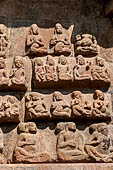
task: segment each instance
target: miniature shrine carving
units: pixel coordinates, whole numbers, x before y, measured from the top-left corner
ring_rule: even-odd
[[[18,127],[18,134],[19,132],[18,136],[15,150],[14,151],[15,162],[18,163],[32,163],[49,162],[50,160],[50,155],[48,153],[44,152],[41,152],[43,153],[37,151],[38,147],[40,147],[40,141],[38,139],[37,129],[35,123],[33,122],[30,122],[26,123],[20,123]]]
[[[39,28],[36,24],[32,24],[30,28],[30,32],[28,36],[27,37],[26,42],[26,46],[28,50],[27,54],[28,53],[30,55],[43,56],[47,54],[48,53],[47,51],[47,47],[42,36],[40,35]]]
[[[41,118],[43,119],[50,118],[50,114],[48,110],[47,111],[46,102],[45,104],[44,100],[43,96],[42,96],[38,93],[33,92],[35,93],[30,93],[26,95],[26,118],[27,120]]]
[[[69,118],[71,116],[71,112],[70,105],[67,103],[66,102],[64,99],[63,95],[59,92],[54,92],[53,95],[53,102],[50,109],[51,111],[52,116],[58,118],[58,117],[63,118]]]
[[[50,42],[50,45],[54,52],[53,51],[54,55],[63,55],[67,56],[71,54],[71,45],[68,34],[66,34],[63,32],[63,28],[61,24],[59,23],[58,22],[55,26],[54,34]]]
[[[87,57],[91,56],[95,56],[99,54],[99,46],[97,45],[97,41],[95,37],[95,36],[88,34],[84,34],[80,35],[76,35],[75,40],[76,41],[75,44],[75,54],[78,55],[82,55]]]

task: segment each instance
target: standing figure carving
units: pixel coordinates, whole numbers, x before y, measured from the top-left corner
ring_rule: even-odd
[[[41,147],[40,146],[38,139],[37,129],[35,123],[31,122],[27,123],[20,123],[18,127],[18,135],[19,133],[17,140],[16,147],[14,151],[14,158],[16,163],[32,163],[49,162],[50,160],[50,155],[47,153],[42,152],[42,153],[37,151],[37,148]]]
[[[40,59],[36,59],[35,62],[35,80],[39,82],[44,82],[45,80],[45,73],[46,75],[44,64],[42,60]]]
[[[87,157],[87,155],[84,150],[84,138],[82,134],[76,129],[76,127],[75,123],[71,122],[68,122],[64,123],[58,123],[56,128],[56,132],[58,135],[57,141],[57,145],[56,147],[58,159],[65,162],[65,161],[70,162],[78,162],[82,160],[85,160]]]
[[[52,56],[47,56],[46,64],[45,68],[46,74],[46,81],[55,81],[56,79],[56,70],[55,63]]]
[[[72,71],[69,65],[66,57],[62,55],[59,57],[57,69],[58,73],[58,79],[61,80],[72,80],[73,78]]]
[[[61,24],[57,23],[55,26],[55,29],[54,34],[50,42],[50,44],[53,48],[55,56],[56,55],[63,55],[67,56],[71,54],[71,44],[69,38],[69,36],[63,32],[63,28]]]
[[[1,57],[0,60],[0,86],[3,85],[7,85],[8,87],[9,80],[8,75],[6,69],[5,59]]]
[[[26,41],[26,45],[28,49],[28,54],[33,55],[39,56],[43,56],[47,54],[48,53],[47,51],[47,47],[42,36],[41,36],[39,32],[39,28],[36,24],[32,24],[31,26],[29,35],[27,37]]]
[[[44,98],[37,93],[33,92],[35,93],[31,93],[26,96],[26,119],[30,120],[32,119],[43,118],[41,119],[46,118],[50,118],[50,113],[47,109],[47,107],[44,101]]]
[[[58,93],[57,91],[53,93],[53,102],[50,109],[51,111],[52,116],[58,118],[56,117],[63,118],[69,118],[71,116],[71,112],[70,105],[64,100],[63,96],[59,91]]]

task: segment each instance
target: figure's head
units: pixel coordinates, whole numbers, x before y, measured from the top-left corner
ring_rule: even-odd
[[[0,34],[3,34],[4,33],[5,25],[4,24],[0,24]]]
[[[87,39],[93,40],[92,39],[92,35],[88,34],[82,34],[82,38]]]
[[[19,134],[22,133],[28,133],[28,129],[26,127],[26,123],[20,123],[18,126],[17,130]]]
[[[85,60],[83,56],[82,55],[78,55],[76,58],[76,60],[77,64],[81,65],[85,65]]]
[[[104,101],[105,97],[104,98],[104,93],[103,92],[99,90],[95,90],[94,95],[93,93],[93,97],[96,101],[98,99]]]
[[[68,63],[68,62],[65,56],[63,55],[62,54],[59,58],[58,63],[62,65],[67,65]]]
[[[98,132],[106,136],[108,136],[108,131],[107,124],[105,123],[100,123],[97,127]]]
[[[59,23],[58,22],[55,26],[55,32],[58,34],[62,34],[63,28],[61,24]]]
[[[75,132],[76,131],[76,127],[75,123],[71,122],[60,122],[59,124],[58,122],[56,129],[54,130],[58,133],[59,133],[65,130],[66,131],[70,131]]]
[[[104,59],[100,58],[101,57],[96,57],[96,64],[99,66],[103,67],[104,65]]]
[[[79,34],[75,36],[75,39],[76,41],[80,41],[81,39],[81,34],[80,36]]]
[[[76,131],[76,127],[75,123],[71,122],[67,122],[69,123],[66,123],[66,129],[69,131],[75,132]]]
[[[21,56],[16,56],[14,59],[14,63],[16,68],[22,68],[24,65],[23,61]]]
[[[55,66],[55,63],[52,56],[48,55],[47,57],[46,64],[51,66]]]
[[[41,59],[37,59],[35,63],[37,66],[43,66],[43,61]]]
[[[30,122],[26,124],[28,125],[27,126],[29,133],[34,134],[36,134],[37,130],[36,124],[34,122]]]
[[[35,35],[39,34],[39,29],[37,25],[36,24],[32,24],[31,27],[31,33]]]
[[[72,91],[71,97],[74,99],[81,99],[82,96],[80,91],[74,91],[73,93]]]
[[[0,69],[4,69],[6,66],[4,58],[0,58]]]
[[[8,102],[12,104],[14,104],[16,102],[15,97],[12,97],[8,96],[7,101]]]
[[[57,91],[53,93],[53,101],[62,101],[63,100],[63,96],[59,91],[58,93]]]

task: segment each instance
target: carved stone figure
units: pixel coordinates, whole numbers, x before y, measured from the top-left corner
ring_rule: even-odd
[[[85,145],[85,149],[90,158],[90,160],[92,159],[97,162],[112,162],[113,160],[113,150],[111,150],[110,145],[110,138],[108,132],[108,128],[106,123],[100,123],[98,124],[94,124],[89,127],[89,133],[90,135],[87,140]]]
[[[110,77],[108,69],[106,68],[104,63],[104,59],[100,58],[101,57],[96,57],[96,65],[93,66],[91,70],[92,80],[101,80],[105,82],[110,82]]]
[[[44,119],[46,118],[50,118],[50,114],[48,110],[47,109],[45,102],[44,103],[44,98],[37,93],[33,92],[35,93],[29,93],[26,97],[26,119],[28,120],[40,118]]]
[[[70,105],[67,103],[66,102],[63,97],[63,96],[59,91],[58,93],[57,91],[53,93],[53,102],[50,109],[51,111],[52,116],[58,118],[58,117],[61,118],[69,118],[71,116],[71,112]]]
[[[26,89],[27,88],[27,84],[25,72],[25,68],[23,60],[24,59],[20,56],[16,56],[14,59],[14,64],[13,62],[12,70],[10,74],[10,86],[18,87],[21,88],[25,88]]]
[[[44,82],[45,80],[45,74],[46,74],[44,65],[42,60],[41,59],[37,59],[35,62],[35,77],[36,81],[40,82]]]
[[[94,101],[93,102],[93,106],[92,115],[98,117],[110,117],[110,114],[108,110],[109,104],[109,102],[105,100],[105,97],[103,92],[99,90],[95,90],[93,97]]]
[[[4,159],[3,146],[4,148],[3,143],[3,133],[1,129],[0,130],[0,164],[3,164],[4,163]]]
[[[56,72],[55,63],[52,56],[48,56],[46,62],[45,71],[46,69],[46,81],[55,81],[56,79]]]
[[[0,57],[4,57],[5,59],[6,55],[6,54],[8,46],[8,37],[5,32],[5,26],[2,24],[0,24]]]
[[[55,56],[56,55],[64,55],[69,56],[67,55],[71,54],[71,44],[69,38],[69,36],[63,33],[63,28],[61,24],[57,23],[55,26],[55,29],[54,34],[50,42],[50,44],[53,48]]]
[[[4,58],[1,57],[0,60],[0,86],[3,85],[8,85],[9,81],[8,75],[6,70],[6,66]]]
[[[18,132],[19,134],[17,140],[16,147],[14,153],[15,162],[20,163],[32,163],[49,162],[50,160],[50,155],[47,153],[42,152],[44,153],[42,153],[37,151],[37,148],[41,147],[40,146],[38,139],[37,129],[35,123],[31,122],[27,123],[20,123],[18,127]]]
[[[88,56],[86,57],[90,56],[94,56],[98,54],[99,52],[99,46],[97,45],[97,41],[95,37],[96,36],[93,36],[89,34],[84,34],[80,35],[76,35],[75,40],[76,41],[75,46],[75,53],[78,55]]]
[[[73,67],[74,72],[73,70],[74,74],[74,79],[77,80],[90,80],[91,78],[90,73],[87,72],[89,71],[91,64],[91,62],[87,61],[86,63],[84,57],[82,55],[78,55],[76,58],[76,64],[74,68]]]
[[[57,134],[58,132],[57,145],[56,147],[58,159],[63,161],[72,162],[78,162],[85,159],[87,156],[87,154],[85,154],[84,147],[84,140],[83,136],[76,128],[76,127],[75,123],[71,122],[68,122],[64,123],[58,123],[56,129]]]
[[[32,24],[31,26],[29,35],[27,37],[26,41],[26,45],[28,49],[28,52],[30,55],[43,56],[47,54],[47,49],[46,45],[42,36],[40,35],[38,26],[36,24]]]
[[[72,80],[73,78],[72,71],[68,63],[67,58],[62,55],[59,57],[57,69],[58,73],[58,79],[61,80]]]
[[[1,95],[0,100],[0,122],[8,122],[6,121],[11,122],[18,122],[20,121],[19,117],[21,113],[20,112],[20,108],[18,99],[14,96],[10,96],[9,95],[2,97]]]
[[[84,100],[83,99],[82,95],[80,91],[76,91],[72,92],[72,96],[71,94],[72,99],[71,104],[73,116],[80,116],[85,117],[83,116],[87,117],[91,116],[91,106],[88,101]]]

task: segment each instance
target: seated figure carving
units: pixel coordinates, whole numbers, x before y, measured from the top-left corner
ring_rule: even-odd
[[[35,62],[35,77],[36,81],[40,82],[44,82],[45,80],[45,69],[43,61],[41,59],[37,59]]]
[[[50,118],[50,114],[48,110],[47,111],[47,107],[44,101],[44,98],[37,93],[33,92],[35,93],[31,93],[26,96],[26,119],[30,120],[32,119],[43,118],[41,119],[46,118]]]
[[[14,122],[19,122],[20,108],[19,110],[20,106],[19,108],[19,102],[15,96],[10,96],[9,95],[2,97],[1,95],[0,100],[1,98],[0,103],[0,122],[8,121],[11,122],[11,121]]]
[[[27,83],[25,73],[25,68],[23,60],[24,59],[20,56],[16,56],[14,59],[14,64],[13,62],[12,70],[10,74],[10,86],[15,86],[16,88],[16,86],[20,88],[27,88]]]
[[[105,96],[103,92],[99,90],[97,90],[94,92],[93,99],[94,99],[93,104],[92,116],[101,117],[110,117],[110,114],[108,110],[109,104],[110,103],[105,100]]]
[[[37,129],[35,123],[31,122],[27,123],[20,123],[18,127],[18,132],[19,134],[17,140],[16,147],[14,151],[14,157],[15,162],[20,163],[32,163],[49,162],[50,160],[50,155],[48,153],[42,152],[38,152],[37,149],[40,145],[38,140],[37,137],[38,139],[37,133]]]
[[[8,75],[6,70],[6,66],[4,58],[0,58],[0,85],[8,85],[9,81]]]
[[[57,69],[58,73],[58,79],[61,80],[72,80],[73,78],[72,71],[70,67],[66,58],[66,56],[65,58],[62,54],[59,58],[58,63]]]
[[[63,55],[67,56],[71,54],[71,44],[69,38],[69,36],[67,34],[63,33],[63,28],[61,24],[57,23],[55,26],[55,29],[54,34],[50,42],[50,44],[52,47],[54,51],[54,54],[57,55]]]
[[[58,135],[57,142],[57,147],[56,145],[58,159],[65,162],[65,161],[70,162],[78,162],[82,160],[85,160],[87,157],[87,155],[84,150],[84,138],[82,134],[76,129],[76,127],[75,123],[71,122],[67,122],[63,123],[58,123],[56,129],[56,131]]]
[[[91,64],[91,62],[87,61],[86,63],[84,57],[82,55],[78,55],[76,58],[76,64],[74,68],[73,67],[74,72],[73,70],[74,74],[74,79],[77,80],[90,80],[91,78],[90,74],[88,72],[90,68]]]
[[[104,63],[104,59],[100,58],[101,57],[96,57],[96,65],[93,66],[91,70],[92,80],[101,80],[106,82],[110,82],[110,77],[108,69],[106,68]]]
[[[80,35],[76,35],[75,40],[76,41],[75,46],[75,52],[77,55],[90,56],[94,56],[98,54],[99,52],[99,46],[97,45],[97,41],[95,37],[96,36],[93,36],[89,34],[84,34]]]
[[[55,81],[56,79],[56,72],[55,63],[52,56],[47,56],[46,64],[45,68],[46,74],[46,81]]]
[[[112,162],[113,160],[113,150],[110,145],[110,139],[108,131],[108,128],[106,123],[101,123],[97,124],[94,124],[89,127],[89,134],[91,135],[89,135],[85,145],[85,149],[87,153],[89,156],[90,160],[93,159],[94,161],[101,162]]]
[[[0,57],[4,57],[5,59],[6,55],[6,54],[8,46],[8,37],[5,32],[5,26],[2,24],[0,24]]]
[[[31,26],[29,35],[27,37],[26,41],[26,45],[28,49],[28,54],[33,55],[39,56],[43,56],[47,54],[48,53],[47,51],[47,47],[42,36],[40,35],[38,26],[36,24],[32,24]]]
[[[82,95],[80,91],[76,91],[72,92],[72,96],[71,94],[72,98],[71,105],[73,116],[82,116],[83,118],[83,116],[87,117],[91,116],[91,106],[88,101],[84,100],[83,99]]]
[[[63,96],[59,91],[58,93],[57,91],[53,93],[53,102],[50,109],[51,111],[52,116],[57,118],[58,117],[65,118],[69,118],[71,116],[71,112],[70,105],[67,103],[66,102],[63,97]]]

